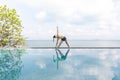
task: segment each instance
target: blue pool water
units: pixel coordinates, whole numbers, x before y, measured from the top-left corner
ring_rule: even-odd
[[[120,49],[70,49],[72,50],[64,49],[57,50],[51,49],[33,49],[19,50],[15,49],[17,50],[0,50],[0,80],[120,80]]]

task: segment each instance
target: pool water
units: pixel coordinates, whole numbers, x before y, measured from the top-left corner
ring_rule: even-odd
[[[25,50],[0,50],[0,80],[120,80],[120,49],[69,49],[62,49],[58,50],[50,49],[27,49]]]

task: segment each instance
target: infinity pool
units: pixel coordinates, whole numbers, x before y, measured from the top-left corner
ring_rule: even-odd
[[[120,80],[120,49],[70,49],[72,50],[64,49],[57,50],[51,49],[28,49],[24,50],[0,50],[0,80]]]

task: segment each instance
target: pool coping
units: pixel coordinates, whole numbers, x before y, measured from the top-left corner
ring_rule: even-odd
[[[67,48],[69,47],[61,47],[58,49],[120,49],[120,47],[73,47]],[[55,47],[29,47],[27,48],[34,49],[55,49]]]
[[[59,49],[120,49],[120,47],[69,47],[71,48],[65,47],[59,47],[61,48],[56,48]],[[8,50],[11,49],[9,50],[16,49],[56,49],[55,47],[22,47],[20,48],[0,48],[0,50],[3,49],[7,50],[8,49]]]

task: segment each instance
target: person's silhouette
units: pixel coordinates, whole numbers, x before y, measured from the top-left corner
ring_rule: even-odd
[[[57,62],[57,70],[59,66],[59,61],[63,61],[67,59],[67,56],[70,50],[70,49],[67,50],[65,56],[59,49],[55,49],[56,53],[56,58],[57,56],[56,60],[53,55],[53,61],[56,62]]]

